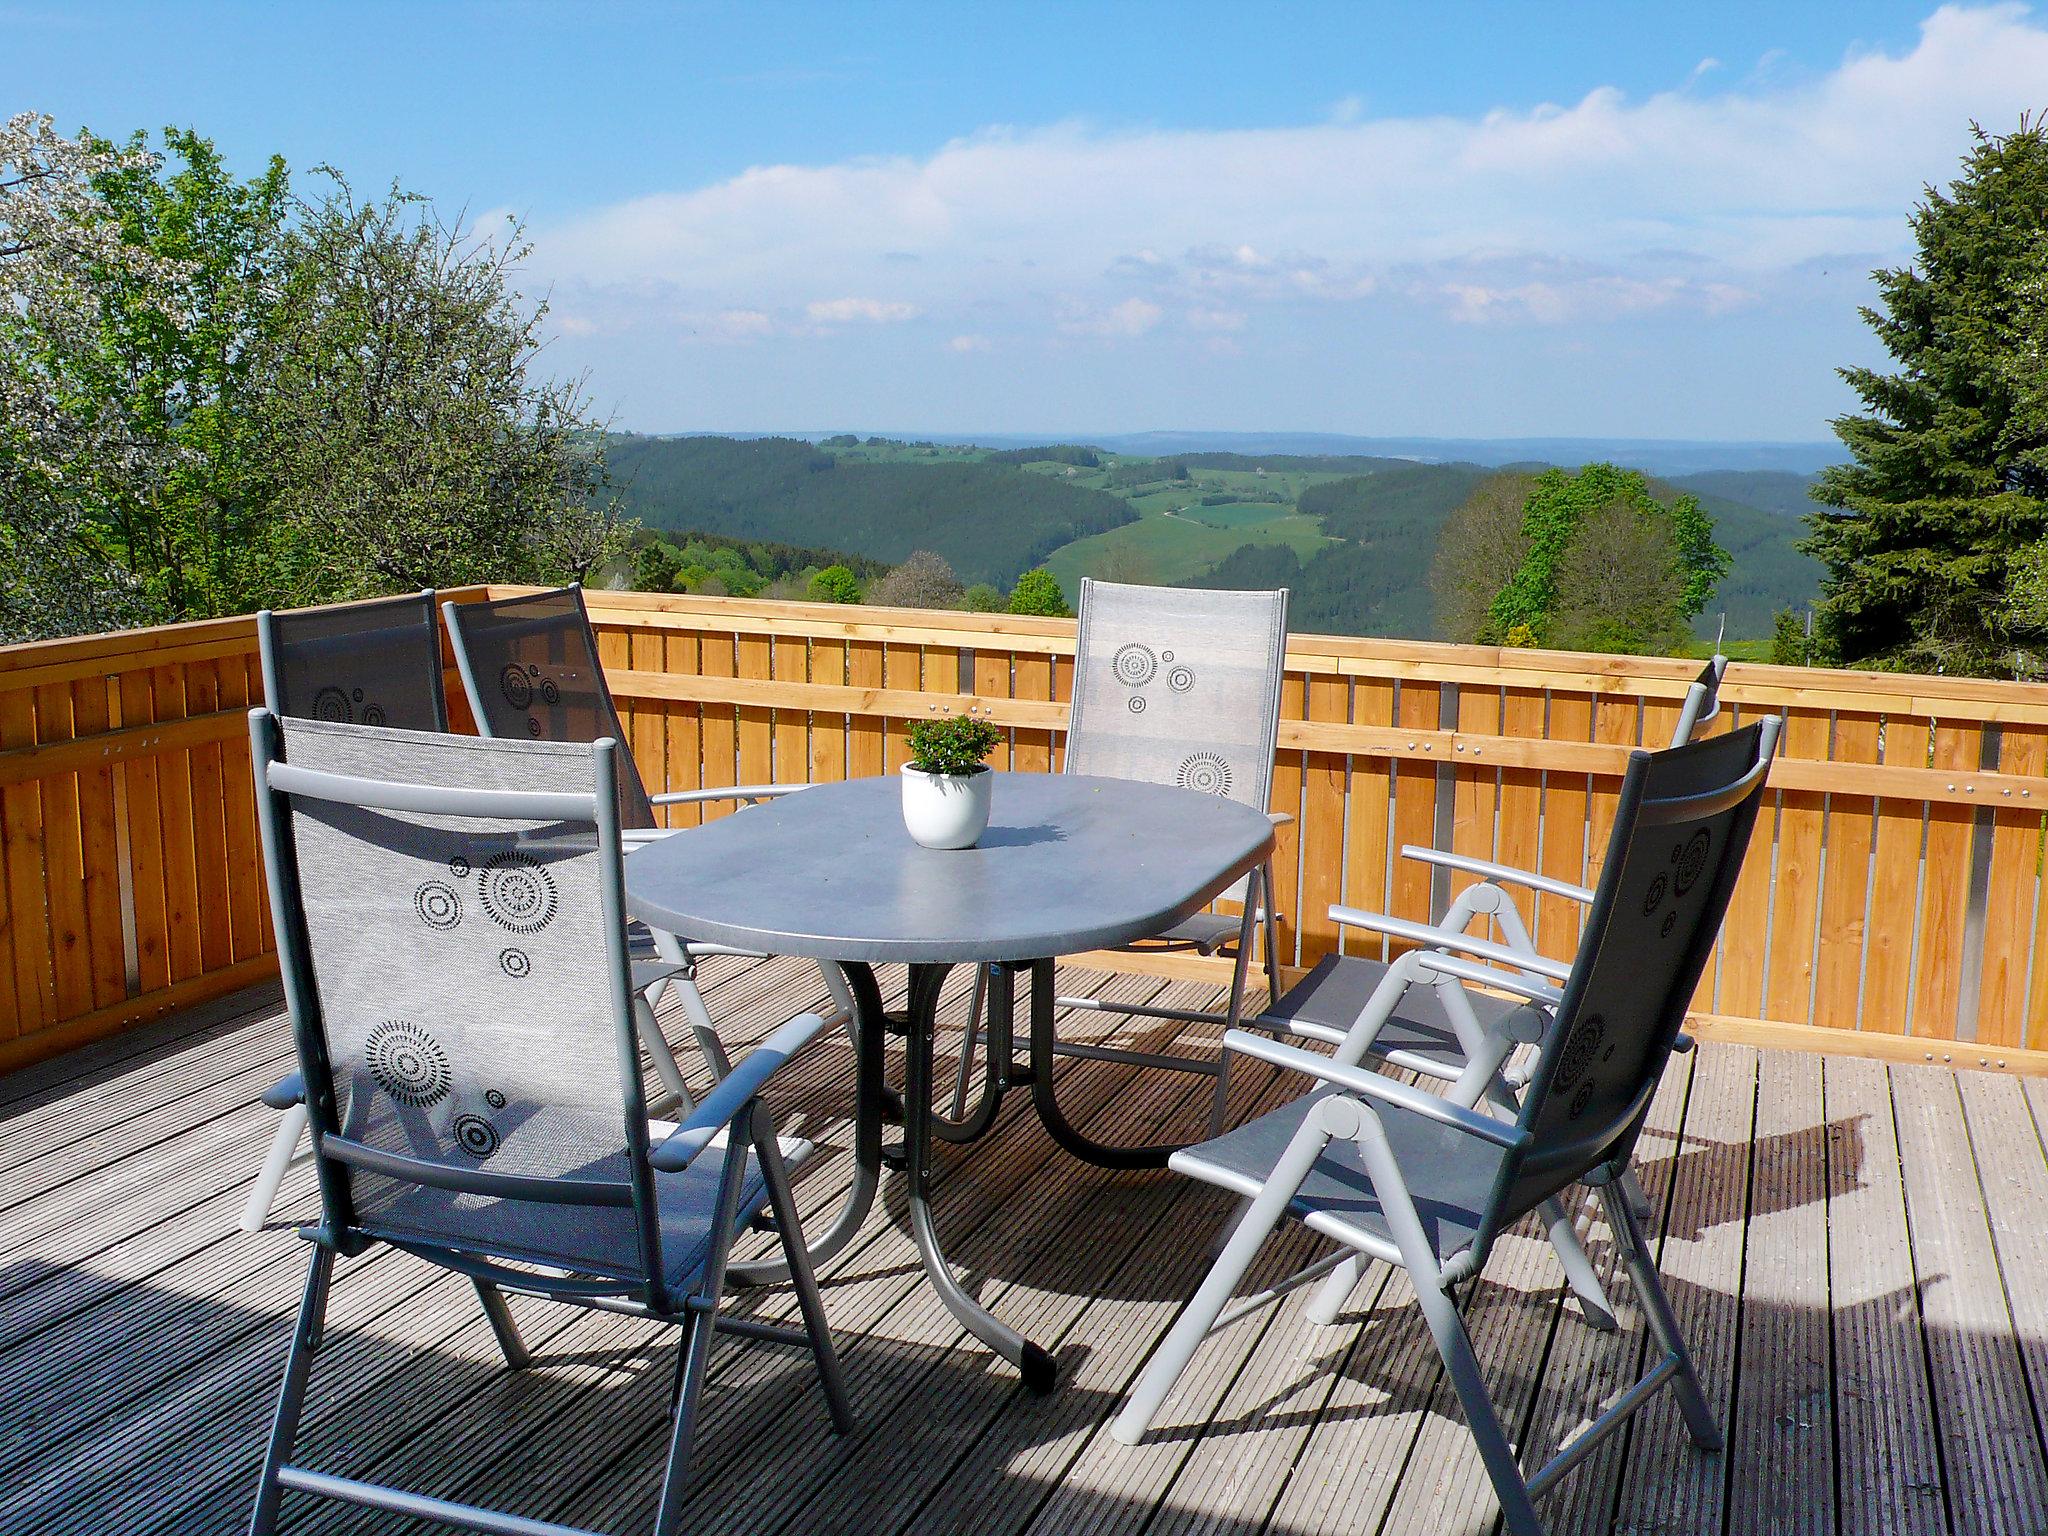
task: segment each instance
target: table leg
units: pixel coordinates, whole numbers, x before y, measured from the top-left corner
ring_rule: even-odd
[[[1058,1368],[1051,1355],[993,1316],[958,1285],[938,1243],[929,1205],[934,1036],[939,994],[948,966],[914,965],[910,967],[909,1005],[906,1016],[905,1138],[904,1153],[910,1226],[929,1278],[947,1307],[961,1324],[985,1344],[1018,1367],[1027,1387],[1038,1394],[1052,1391]]]
[[[853,1182],[836,1218],[825,1232],[805,1244],[814,1270],[832,1260],[850,1244],[869,1216],[879,1187],[882,1159],[881,1126],[897,1099],[883,1083],[886,1014],[880,990],[871,967],[859,964],[841,965],[854,999],[856,1052],[856,1091]],[[772,1284],[789,1278],[787,1262],[779,1257],[728,1265],[727,1276],[741,1284]]]
[[[1034,1105],[1049,1136],[1068,1153],[1096,1166],[1114,1170],[1164,1169],[1170,1156],[1181,1148],[1180,1143],[1123,1148],[1099,1142],[1081,1133],[1067,1120],[1057,1101],[1054,1068],[1056,990],[1053,959],[1031,961],[1030,1048],[1030,1082]]]

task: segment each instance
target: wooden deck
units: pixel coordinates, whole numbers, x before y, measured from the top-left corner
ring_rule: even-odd
[[[861,1422],[851,1438],[831,1435],[802,1356],[754,1344],[723,1345],[705,1403],[690,1531],[737,1533],[1451,1533],[1492,1529],[1493,1502],[1401,1280],[1375,1274],[1338,1328],[1308,1326],[1297,1297],[1210,1340],[1150,1443],[1128,1450],[1107,1438],[1105,1421],[1199,1272],[1230,1202],[1171,1175],[1110,1175],[1066,1159],[1013,1101],[990,1141],[941,1155],[939,1213],[948,1248],[974,1290],[1061,1357],[1063,1390],[1039,1400],[956,1328],[920,1275],[898,1204],[884,1199],[862,1240],[827,1271],[826,1297]],[[1641,1163],[1670,1289],[1729,1431],[1726,1455],[1698,1455],[1662,1403],[1573,1475],[1547,1507],[1557,1532],[2038,1533],[2048,1529],[2048,1235],[2047,1082],[1709,1045],[1677,1065],[1663,1089]],[[273,1124],[255,1098],[289,1063],[276,991],[263,988],[0,1080],[0,1533],[230,1532],[243,1526],[305,1259],[303,1245],[282,1228],[245,1237],[234,1221]],[[644,1530],[650,1520],[670,1371],[669,1336],[630,1319],[515,1301],[539,1365],[505,1372],[469,1287],[398,1253],[342,1264],[298,1457],[310,1464],[613,1531]],[[1503,1407],[1540,1457],[1636,1365],[1642,1332],[1597,1335],[1564,1306],[1548,1249],[1519,1233],[1500,1244],[1468,1307]],[[1084,1125],[1135,1140],[1196,1131],[1204,1092],[1198,1080],[1074,1061],[1062,1091]],[[826,1210],[843,1186],[851,1053],[836,1033],[797,1065],[775,1098],[784,1120],[828,1144],[798,1186],[807,1209]],[[814,1002],[815,975],[790,962],[730,963],[714,974],[713,1011],[741,1039]],[[287,1495],[291,1532],[408,1529]],[[1236,1075],[1240,1114],[1299,1089],[1248,1070]],[[1199,998],[1191,985],[1100,979],[1126,997]],[[304,1168],[287,1185],[289,1217],[312,1210]],[[764,1316],[793,1310],[776,1288],[739,1303]]]

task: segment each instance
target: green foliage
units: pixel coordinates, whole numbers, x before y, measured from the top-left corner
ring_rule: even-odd
[[[1006,599],[1000,590],[988,583],[976,583],[966,588],[961,601],[962,609],[973,612],[996,613],[1006,611]]]
[[[860,586],[852,571],[844,564],[833,564],[818,571],[809,578],[806,589],[807,596],[813,601],[841,603],[858,603],[860,599]]]
[[[1827,567],[1816,623],[1830,651],[1851,664],[1993,675],[2011,669],[2014,650],[2048,641],[2048,610],[2033,600],[2033,551],[2048,534],[2048,169],[2048,123],[2023,117],[2016,133],[1996,137],[1974,127],[1975,143],[1946,193],[1930,188],[1910,219],[1918,250],[1912,266],[1876,272],[1880,303],[1861,312],[1898,367],[1890,374],[1859,366],[1841,370],[1866,407],[1833,423],[1853,462],[1823,472],[1806,548]]]
[[[911,722],[906,733],[911,756],[909,766],[921,772],[938,775],[963,776],[984,771],[985,758],[1003,741],[1002,731],[991,722],[962,714]]]
[[[1014,449],[990,451],[983,458],[988,463],[1019,464],[1051,462],[1093,469],[1101,466],[1101,459],[1097,450],[1081,445],[1058,444]]]
[[[874,605],[932,609],[959,608],[964,598],[964,588],[950,564],[941,556],[931,550],[917,550],[871,585],[866,600]]]
[[[619,437],[610,442],[608,460],[626,511],[651,526],[703,528],[726,534],[827,544],[887,562],[902,562],[914,549],[932,550],[968,579],[1006,585],[1061,544],[1136,520],[1136,514],[1124,500],[1059,477],[1007,464],[951,459],[926,462],[869,462],[839,459],[808,444],[787,439],[737,440],[713,437],[670,439]]]
[[[1768,659],[1773,665],[1804,666],[1816,664],[1815,646],[1806,631],[1806,623],[1801,613],[1785,608],[1774,615]]]
[[[622,548],[627,537],[604,496],[603,440],[590,432],[579,388],[535,376],[543,312],[517,297],[513,272],[526,250],[516,227],[492,244],[437,221],[422,200],[395,190],[387,201],[358,202],[337,175],[315,203],[293,199],[281,160],[245,183],[231,177],[211,143],[193,133],[167,129],[158,152],[144,141],[58,140],[45,120],[16,118],[0,128],[0,569],[0,634],[16,637],[478,581],[575,579]]]
[[[1644,474],[1597,462],[1574,473],[1553,468],[1536,477],[1523,510],[1522,530],[1529,544],[1521,566],[1489,605],[1487,637],[1502,636],[1517,625],[1526,625],[1542,644],[1552,643],[1562,600],[1559,578],[1566,557],[1588,519],[1612,507],[1624,508],[1645,530],[1660,524],[1677,578],[1672,590],[1669,617],[1672,625],[1701,613],[1729,564],[1728,555],[1713,542],[1713,526],[1693,496],[1680,495],[1668,505],[1654,498]],[[1639,613],[1575,638],[1597,638],[1605,650],[1652,647],[1666,626],[1661,615]]]
[[[1049,571],[1041,566],[1021,573],[1009,597],[1008,609],[1012,614],[1058,617],[1071,617],[1072,611],[1058,582]]]

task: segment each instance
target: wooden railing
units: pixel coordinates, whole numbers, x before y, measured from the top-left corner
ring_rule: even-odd
[[[1720,729],[1767,712],[1787,716],[1783,753],[1721,944],[1696,1002],[1702,1033],[1900,1058],[2048,1072],[2048,901],[2042,900],[2043,816],[2048,809],[2048,689],[2008,683],[1736,665],[1729,670]],[[274,965],[255,839],[241,711],[259,692],[247,618],[0,649],[0,1069],[266,976]],[[1283,960],[1298,966],[1364,941],[1327,920],[1337,900],[1426,919],[1462,881],[1397,857],[1402,843],[1432,843],[1585,882],[1595,876],[1627,750],[1666,741],[1695,663],[1297,635],[1290,644],[1273,808],[1292,812],[1276,861]],[[975,711],[1007,729],[1000,767],[1056,768],[1071,682],[1072,622],[959,613],[592,592],[601,650],[643,775],[668,788],[875,774],[901,765],[903,725],[938,711]],[[1568,954],[1580,913],[1546,897],[1532,907],[1542,948]]]

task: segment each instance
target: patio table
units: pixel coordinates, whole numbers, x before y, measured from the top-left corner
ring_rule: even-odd
[[[990,1314],[959,1287],[938,1244],[929,1209],[934,1021],[944,977],[955,964],[993,963],[1003,982],[990,988],[988,1050],[992,1083],[967,1137],[987,1131],[1001,1087],[1029,1082],[1039,1116],[1063,1147],[1115,1166],[1131,1166],[1132,1150],[1099,1147],[1074,1131],[1059,1113],[1052,1082],[1053,959],[1148,937],[1195,913],[1268,856],[1274,832],[1267,816],[1222,797],[1164,785],[1069,774],[997,773],[990,827],[972,850],[934,851],[915,845],[905,829],[894,775],[821,785],[650,844],[626,861],[627,901],[632,915],[663,931],[772,953],[835,962],[846,976],[856,1004],[857,1097],[854,1184],[836,1222],[810,1246],[820,1263],[844,1250],[871,1210],[885,1160],[905,1173],[910,1227],[931,1283],[962,1325],[1015,1364],[1033,1391],[1050,1391],[1057,1373],[1051,1356]],[[881,1127],[892,1100],[883,1083],[884,1034],[900,1033],[905,1043],[901,1149],[884,1152]],[[1032,977],[1032,1059],[1027,1069],[1010,1061],[1010,975],[1028,968]],[[886,962],[909,967],[908,1004],[901,1015],[886,1011],[873,969]],[[1157,1162],[1167,1149],[1137,1149],[1136,1158]]]

